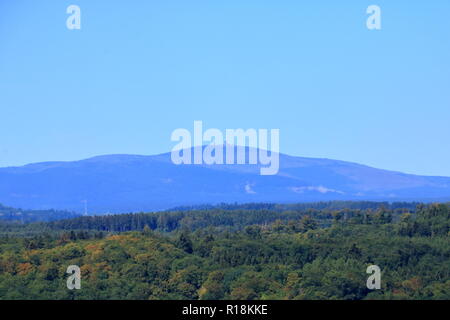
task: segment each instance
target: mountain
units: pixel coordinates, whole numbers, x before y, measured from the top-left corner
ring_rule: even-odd
[[[31,164],[20,167],[0,168],[0,202],[10,206],[31,209],[61,209],[83,212],[86,199],[89,213],[110,213],[161,210],[176,206],[228,202],[301,202],[341,200],[406,201],[450,201],[450,178],[421,176],[377,169],[354,163],[334,160],[297,157],[279,154],[280,168],[277,175],[269,176],[260,176],[260,165],[176,165],[172,163],[170,153],[151,156],[127,155],[114,155],[100,156],[80,161],[66,162],[50,162]]]

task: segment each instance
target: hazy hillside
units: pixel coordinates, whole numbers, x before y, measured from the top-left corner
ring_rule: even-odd
[[[296,202],[342,200],[413,201],[444,201],[450,199],[450,178],[418,176],[377,169],[358,164],[335,160],[294,157],[280,154],[280,172],[274,176],[260,176],[259,165],[173,165],[170,159],[170,153],[153,156],[123,155],[100,156],[81,161],[67,162],[52,162],[32,164],[21,167],[0,168],[0,202],[11,206],[35,209],[66,209],[80,212],[84,210],[83,200],[88,200],[88,211],[97,213],[159,210],[181,205],[196,205],[209,203],[234,202]]]
[[[43,221],[51,221],[55,220],[64,219],[74,218],[80,215],[72,212],[57,210],[26,210],[9,207],[0,204],[0,220],[13,221],[24,223],[30,222]]]

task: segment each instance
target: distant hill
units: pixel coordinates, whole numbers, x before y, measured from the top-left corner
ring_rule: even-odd
[[[337,200],[404,201],[450,201],[450,178],[421,176],[372,168],[364,165],[336,160],[296,157],[280,154],[280,170],[276,176],[261,176],[257,165],[173,165],[169,153],[152,156],[126,155],[106,155],[79,161],[38,163],[19,167],[0,168],[0,202],[15,207],[43,210],[47,209],[68,210],[80,212],[84,210],[83,200],[87,200],[89,213],[112,213],[162,210],[174,207],[206,204],[263,202],[290,203]]]
[[[64,211],[58,210],[26,210],[13,208],[1,205],[0,203],[0,220],[7,221],[14,221],[24,223],[42,221],[50,222],[55,220],[75,218],[81,216],[73,212]]]

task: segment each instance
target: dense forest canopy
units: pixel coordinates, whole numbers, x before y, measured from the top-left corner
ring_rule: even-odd
[[[363,206],[325,203],[313,207],[296,207],[292,205],[226,205],[166,212],[86,217],[44,223],[16,224],[6,223],[0,224],[0,299],[281,299],[450,299],[450,204],[367,204]],[[81,269],[83,287],[79,290],[68,290],[66,286],[66,270],[69,265],[78,265]],[[380,290],[369,290],[366,285],[366,267],[377,264],[382,270],[382,286]]]

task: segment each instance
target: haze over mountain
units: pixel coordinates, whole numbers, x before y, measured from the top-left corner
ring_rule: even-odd
[[[106,155],[79,161],[67,162],[48,162],[31,164],[20,167],[0,168],[0,203],[10,206],[31,209],[62,209],[80,212],[84,210],[84,200],[87,200],[89,213],[112,213],[160,210],[182,205],[213,204],[223,202],[299,202],[341,200],[426,201],[450,201],[450,178],[421,176],[372,168],[363,165],[337,160],[296,157],[280,154],[280,165],[279,174],[272,176],[260,176],[260,165],[173,165],[170,153],[151,156],[127,155]]]

